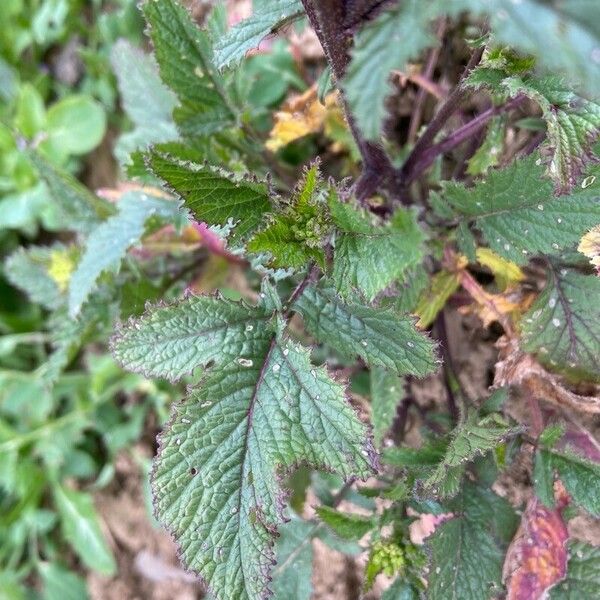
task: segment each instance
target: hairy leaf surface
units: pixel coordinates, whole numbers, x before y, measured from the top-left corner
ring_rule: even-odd
[[[320,177],[318,165],[314,164],[306,171],[289,204],[280,213],[273,216],[269,224],[263,229],[257,232],[247,244],[248,251],[258,253],[267,252],[272,257],[270,263],[273,267],[280,268],[290,267],[296,269],[302,268],[313,261],[324,267],[323,239],[329,230],[329,213],[325,197],[327,190]]]
[[[600,278],[593,276],[588,276],[569,270],[552,268],[549,273],[549,279],[543,291],[522,319],[522,348],[528,352],[535,353],[540,361],[550,368],[568,372],[594,380],[600,380],[600,305],[592,299],[600,297]]]
[[[236,119],[226,93],[223,80],[212,63],[212,47],[208,34],[200,30],[193,22],[186,9],[175,0],[152,0],[143,4],[143,11],[150,28],[150,33],[154,46],[154,53],[159,66],[161,78],[176,94],[181,104],[174,112],[175,119],[182,132],[187,135],[208,135],[231,125]]]
[[[218,68],[228,67],[242,59],[248,51],[258,46],[263,38],[294,18],[304,13],[302,3],[298,0],[270,0],[258,8],[255,7],[253,14],[233,27],[215,43],[215,63]]]
[[[407,269],[420,263],[423,256],[422,244],[425,236],[416,221],[416,216],[414,212],[402,209],[398,209],[386,225],[373,225],[368,217],[348,204],[343,204],[332,198],[330,205],[333,220],[339,231],[335,244],[333,271],[332,275],[337,291],[344,296],[351,295],[352,290],[360,290],[368,300],[372,300],[379,292],[402,276]]]
[[[460,219],[474,224],[482,233],[490,246],[496,253],[519,264],[523,264],[533,255],[541,253],[551,255],[572,247],[588,229],[597,223],[600,218],[600,198],[597,186],[576,190],[572,195],[554,196],[551,181],[544,178],[544,168],[535,154],[518,160],[503,170],[490,171],[485,181],[478,182],[472,189],[458,183],[449,183],[443,186],[443,196]]]
[[[366,430],[347,403],[344,389],[330,378],[325,369],[312,367],[308,352],[281,336],[266,342],[259,331],[256,344],[244,352],[244,363],[218,360],[218,364],[183,404],[177,406],[171,426],[161,436],[161,448],[152,479],[157,514],[178,540],[182,557],[188,566],[202,575],[217,598],[244,599],[264,597],[273,559],[272,538],[284,516],[284,496],[277,474],[305,461],[317,468],[336,471],[346,478],[352,475],[366,477],[372,469],[372,448],[366,441]],[[226,356],[224,344],[219,347],[220,354]]]
[[[550,590],[549,596],[550,600],[578,600],[584,598],[594,598],[600,594],[600,548],[578,541],[572,541],[568,546],[569,555],[566,578]]]
[[[569,451],[561,452],[554,450],[542,450],[541,452],[549,457],[549,463],[558,475],[574,503],[580,506],[594,516],[600,515],[600,496],[598,482],[600,478],[600,465]]]
[[[552,150],[549,172],[559,191],[565,192],[571,189],[588,162],[593,160],[592,144],[600,137],[600,104],[579,95],[566,84],[562,78],[555,76],[548,76],[542,78],[511,76],[499,70],[501,81],[492,85],[495,91],[506,92],[512,97],[522,94],[527,96],[536,102],[542,110],[543,118],[547,125],[548,142]],[[491,81],[498,77],[498,71],[492,71],[495,75]]]
[[[236,225],[234,234],[236,238],[242,238],[258,226],[264,214],[270,209],[269,190],[266,183],[236,177],[219,168],[184,160],[177,157],[152,151],[147,156],[147,163],[156,176],[163,180],[171,189],[184,199],[186,206],[197,220],[202,221],[210,225],[225,225],[231,219]]]
[[[218,297],[192,296],[172,305],[154,308],[138,319],[131,320],[113,340],[115,358],[127,369],[150,376],[157,376],[175,380],[217,359],[244,364],[255,354],[263,349],[273,335],[272,313],[261,308],[225,300]]]
[[[416,330],[412,317],[398,315],[391,309],[375,308],[352,302],[344,302],[331,290],[313,286],[307,288],[294,306],[302,316],[306,327],[319,341],[329,344],[345,355],[352,356],[359,355],[369,366],[386,368],[400,375],[409,374],[423,376],[435,370],[437,366],[434,345],[426,336]]]
[[[506,500],[498,496],[489,490],[476,487],[468,482],[459,495],[445,507],[458,515],[443,523],[427,541],[431,551],[431,562],[429,574],[428,598],[432,600],[445,600],[452,598],[463,600],[480,600],[494,596],[493,591],[500,588],[502,567],[504,556],[504,545],[512,536],[517,524],[516,515]]]
[[[466,463],[495,448],[509,436],[517,433],[520,429],[512,427],[498,414],[489,415],[482,418],[473,410],[467,416],[464,422],[453,431],[451,440],[447,448],[443,459],[425,482],[426,487],[433,490],[442,497],[455,495],[459,490],[460,482]]]

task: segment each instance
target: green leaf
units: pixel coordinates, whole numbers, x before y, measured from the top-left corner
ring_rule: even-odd
[[[399,576],[390,587],[383,592],[381,596],[381,600],[418,600],[419,596],[418,592],[401,576]]]
[[[429,570],[427,597],[431,600],[445,600],[452,598],[463,600],[483,600],[494,596],[500,590],[502,566],[504,559],[504,545],[497,541],[498,533],[503,531],[502,540],[510,539],[516,527],[517,521],[515,513],[506,501],[489,490],[477,487],[467,482],[464,488],[454,501],[446,507],[457,515],[439,526],[426,542],[431,552],[431,564]]]
[[[204,348],[212,344],[215,364],[198,389],[193,389],[185,403],[175,405],[171,424],[161,437],[161,449],[155,463],[152,481],[157,515],[178,541],[184,563],[202,576],[217,599],[258,599],[268,594],[268,578],[273,559],[272,539],[284,515],[283,493],[277,473],[284,473],[300,462],[305,462],[316,468],[337,472],[345,478],[352,476],[366,477],[372,470],[373,448],[367,440],[366,429],[347,402],[344,388],[332,379],[324,368],[311,366],[309,352],[286,339],[280,331],[269,339],[265,327],[255,328],[249,337],[245,325],[257,323],[252,314],[233,334],[222,336],[222,341],[195,335]],[[237,359],[230,355],[232,344],[244,345]]]
[[[392,426],[396,415],[396,411],[404,394],[404,383],[403,379],[392,373],[380,368],[374,368],[371,370],[370,383],[371,407],[371,420],[373,427],[374,438],[377,446],[380,447],[385,436]]]
[[[352,357],[359,355],[368,366],[385,368],[400,375],[409,374],[423,376],[434,371],[437,367],[434,343],[415,329],[412,318],[396,314],[392,308],[375,308],[351,302],[345,303],[330,290],[309,285],[292,309],[299,311],[309,332],[320,341],[328,344],[343,354]]]
[[[241,238],[257,228],[263,216],[271,207],[268,184],[262,182],[236,177],[216,167],[183,160],[173,156],[152,151],[147,156],[147,163],[155,175],[161,179],[175,192],[185,200],[185,205],[197,220],[202,221],[210,225],[226,225],[231,219],[236,225],[234,232],[236,238]]]
[[[539,452],[551,455],[551,466],[558,474],[561,481],[574,502],[596,517],[600,515],[600,493],[598,489],[598,483],[600,476],[600,465],[585,459],[571,452],[560,452],[553,450],[543,450]]]
[[[64,297],[57,283],[49,274],[49,268],[54,254],[66,252],[66,248],[61,244],[55,244],[49,247],[32,246],[28,248],[21,247],[6,259],[3,270],[4,274],[10,283],[25,293],[33,303],[39,304],[49,309],[55,309],[64,303]]]
[[[30,83],[25,83],[20,87],[14,120],[14,125],[26,138],[31,139],[38,133],[43,130],[46,123],[46,113],[42,96],[34,86]]]
[[[600,90],[600,80],[598,76],[598,63],[595,52],[600,45],[600,22],[597,16],[597,7],[594,0],[580,0],[576,2],[556,4],[534,0],[522,0],[516,3],[511,0],[453,0],[453,3],[441,3],[446,12],[455,15],[462,11],[470,11],[474,14],[488,16],[494,41],[512,46],[523,52],[534,55],[541,65],[552,73],[560,72],[584,85],[590,93],[597,94]]]
[[[106,115],[104,109],[99,103],[88,96],[74,94],[65,97],[50,107],[47,113],[46,126],[48,136],[47,141],[51,148],[55,148],[66,154],[81,155],[88,153],[100,144],[106,131]],[[43,141],[42,147],[47,143]]]
[[[589,162],[593,160],[592,144],[600,137],[600,104],[579,95],[566,85],[560,77],[550,76],[540,79],[531,77],[527,78],[512,76],[503,80],[501,86],[512,96],[523,94],[535,101],[542,110],[543,119],[546,121],[548,142],[552,150],[552,155],[548,170],[550,176],[556,183],[557,189],[562,192],[570,190],[576,183],[577,178]]]
[[[421,328],[425,328],[430,326],[451,296],[458,290],[460,283],[458,274],[453,272],[442,270],[435,274],[431,279],[429,287],[423,293],[418,301],[414,311],[419,318],[417,325]]]
[[[193,296],[167,306],[154,308],[139,319],[133,319],[112,339],[114,356],[125,368],[149,376],[164,377],[174,381],[191,372],[197,367],[202,367],[215,360],[226,360],[243,366],[252,362],[250,357],[273,336],[272,314],[259,307],[252,307],[217,297]]]
[[[312,536],[315,530],[314,525],[297,517],[292,517],[291,521],[279,527],[279,535],[275,547],[275,553],[277,561],[277,566],[273,572],[273,600],[309,600],[313,591],[313,587],[311,582],[313,557]]]
[[[270,223],[263,229],[256,233],[248,243],[247,247],[250,252],[261,253],[265,252],[270,254],[272,258],[269,264],[275,268],[288,268],[300,269],[312,262],[317,262],[323,269],[325,260],[322,247],[324,239],[330,228],[330,220],[325,197],[326,189],[321,180],[317,163],[312,165],[305,173],[289,205],[279,214],[273,216]]]
[[[139,242],[144,232],[146,221],[150,218],[173,219],[177,215],[179,207],[177,202],[158,197],[153,197],[141,192],[129,192],[124,194],[118,203],[118,213],[100,224],[88,237],[85,250],[69,282],[69,312],[72,317],[76,316],[92,291],[99,276],[109,268],[118,268],[129,247]]]
[[[458,183],[449,183],[444,185],[442,194],[460,220],[474,224],[482,233],[490,247],[498,254],[519,264],[524,264],[532,255],[540,253],[551,255],[556,254],[575,245],[584,233],[600,220],[600,203],[598,199],[598,191],[592,188],[578,189],[570,196],[554,196],[551,181],[544,177],[544,169],[538,156],[532,155],[513,162],[510,166],[502,170],[493,170],[489,172],[485,181],[478,182],[472,189]]]
[[[498,165],[503,151],[507,117],[503,115],[492,117],[489,123],[484,141],[473,155],[467,162],[467,174],[475,176],[486,173],[489,169]]]
[[[38,171],[42,180],[46,183],[52,199],[59,210],[63,230],[88,233],[97,225],[100,220],[112,214],[114,210],[108,202],[97,197],[65,171],[60,170],[35,151],[29,151],[28,156]]]
[[[121,135],[114,151],[121,164],[129,163],[129,154],[135,150],[144,149],[153,144],[176,140],[179,136],[171,115],[178,101],[170,89],[165,86],[159,76],[157,66],[153,58],[124,40],[118,40],[114,45],[111,52],[111,60],[117,79],[123,109],[134,125],[134,130]]]
[[[116,565],[112,554],[106,543],[99,527],[98,520],[91,496],[87,493],[76,491],[55,483],[53,487],[54,502],[60,516],[63,536],[67,539],[86,566],[104,575],[113,575],[116,570]]]
[[[234,26],[215,43],[215,64],[220,69],[233,65],[243,58],[248,51],[258,46],[263,38],[304,13],[302,3],[298,0],[272,0],[259,7],[255,7],[252,15]]]
[[[452,434],[451,440],[447,448],[443,459],[425,482],[426,487],[442,497],[454,496],[458,491],[465,464],[494,449],[508,437],[519,432],[519,428],[511,427],[500,414],[494,413],[482,418],[478,416],[477,411],[470,411],[464,421],[456,427]]]
[[[316,508],[317,516],[334,531],[339,537],[349,540],[359,540],[370,531],[374,528],[375,524],[372,518],[366,517],[360,515],[344,513],[328,506],[323,505]]]
[[[567,568],[567,577],[550,590],[549,599],[554,600],[579,600],[585,598],[594,598],[600,596],[600,548],[578,541],[571,541],[568,547],[569,556]]]
[[[418,0],[405,0],[396,8],[384,13],[372,22],[367,24],[356,36],[351,60],[343,85],[347,98],[361,130],[367,139],[375,139],[379,137],[385,113],[385,99],[393,91],[388,81],[391,71],[395,69],[404,70],[409,59],[416,57],[426,48],[437,44],[437,40],[429,30],[429,25],[439,9],[438,2],[422,2]]]
[[[377,294],[403,275],[407,269],[421,262],[423,255],[422,244],[425,237],[416,220],[416,212],[399,208],[389,222],[383,225],[373,225],[368,216],[358,211],[348,204],[343,204],[332,198],[329,203],[333,220],[339,231],[335,241],[334,260],[332,276],[338,292],[347,298],[355,288],[359,290],[371,301]]]
[[[586,276],[571,270],[550,268],[547,285],[521,321],[522,337],[522,348],[527,352],[535,354],[542,363],[550,368],[569,373],[577,377],[600,381],[600,355],[598,351],[600,336],[600,305],[590,300],[600,296],[600,278],[593,276]]]
[[[40,562],[38,568],[43,584],[43,596],[44,600],[88,600],[88,595],[85,582],[80,576],[56,563],[44,562]]]
[[[195,25],[187,11],[176,0],[153,0],[143,4],[143,11],[150,27],[150,33],[154,46],[154,52],[159,66],[161,78],[176,93],[181,105],[175,109],[174,117],[184,135],[209,135],[230,126],[235,120],[235,115],[225,90],[223,80],[212,63],[212,47],[207,33],[202,31]]]
[[[554,473],[552,467],[551,454],[543,451],[537,451],[534,458],[533,479],[535,494],[546,507],[551,508],[555,508],[554,487]]]

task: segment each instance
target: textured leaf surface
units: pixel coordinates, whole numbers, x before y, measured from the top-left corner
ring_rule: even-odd
[[[494,596],[494,591],[500,588],[501,575],[504,552],[503,542],[510,538],[516,527],[516,518],[513,510],[506,501],[489,490],[481,489],[467,483],[457,498],[446,507],[458,516],[443,523],[427,541],[431,551],[431,562],[429,575],[428,596],[429,600],[446,600],[450,598],[458,600],[483,600]]]
[[[512,96],[523,94],[531,98],[541,107],[544,120],[546,121],[548,142],[552,149],[552,156],[549,168],[549,174],[556,181],[558,190],[567,191],[574,186],[577,178],[589,161],[593,158],[592,145],[600,135],[600,103],[580,96],[567,86],[561,78],[553,76],[538,79],[513,76],[502,80],[501,87]]]
[[[61,517],[61,524],[64,537],[68,540],[86,566],[105,575],[110,575],[115,572],[116,566],[113,556],[104,539],[99,526],[92,499],[88,494],[56,485],[54,489],[54,500],[58,511]]]
[[[344,389],[330,378],[326,370],[312,366],[308,352],[279,335],[269,342],[261,331],[256,331],[254,344],[245,348],[243,364],[227,358],[230,344],[222,343],[213,351],[221,356],[215,367],[184,403],[176,406],[171,426],[161,435],[161,451],[156,461],[152,480],[157,516],[172,532],[178,541],[183,559],[188,566],[201,574],[218,599],[242,600],[260,598],[267,594],[269,575],[273,561],[272,538],[284,515],[283,493],[277,475],[303,461],[315,467],[334,471],[346,478],[352,475],[365,477],[372,471],[373,449],[367,441],[366,430],[347,403]]]
[[[192,296],[169,306],[153,308],[140,318],[131,320],[113,340],[114,354],[118,361],[127,369],[150,376],[157,376],[175,380],[199,367],[218,359],[244,364],[266,344],[274,333],[270,322],[272,314],[260,308],[256,308],[216,297]]]
[[[152,152],[147,155],[148,165],[157,177],[161,179],[180,196],[185,200],[185,206],[190,209],[195,218],[210,225],[225,225],[230,219],[236,224],[235,233],[236,237],[243,237],[258,226],[264,213],[270,209],[269,192],[267,184],[238,178],[218,168],[203,164],[186,161],[169,155]]]
[[[196,26],[187,12],[176,0],[153,0],[143,4],[143,12],[150,26],[150,32],[162,80],[175,92],[181,104],[175,111],[175,119],[183,133],[190,135],[207,135],[231,125],[235,118],[224,88],[223,80],[212,63],[212,48],[208,35]]]
[[[496,253],[519,264],[525,263],[531,255],[542,253],[547,255],[558,254],[576,244],[583,234],[600,220],[600,198],[597,186],[576,190],[572,195],[554,196],[550,179],[544,179],[544,169],[535,155],[514,161],[508,168],[490,172],[485,180],[468,189],[461,184],[451,183],[444,186],[443,196],[460,218],[475,225],[482,233],[490,246]]]
[[[316,164],[306,171],[290,203],[281,213],[274,216],[269,225],[254,235],[247,245],[249,251],[258,253],[267,252],[272,258],[270,263],[273,267],[280,268],[288,267],[297,269],[302,268],[313,261],[324,267],[323,239],[327,233],[330,221],[325,196],[327,189],[320,177],[318,167]]]
[[[539,360],[550,368],[559,369],[581,376],[596,380],[600,379],[600,305],[591,299],[600,297],[600,278],[593,276],[586,276],[571,270],[560,270],[552,269],[549,273],[549,279],[543,291],[522,319],[522,346],[524,350],[536,354]]]
[[[386,225],[373,225],[367,216],[356,210],[352,206],[332,200],[330,204],[333,220],[339,231],[335,244],[333,271],[332,276],[338,292],[345,296],[355,289],[360,290],[371,301],[377,294],[401,276],[407,269],[420,263],[423,255],[422,244],[424,236],[416,221],[415,212],[399,209]]]
[[[409,374],[423,376],[435,370],[437,366],[434,345],[426,336],[415,329],[412,318],[398,315],[391,309],[374,308],[351,302],[345,303],[330,290],[312,286],[307,288],[294,306],[300,313],[308,330],[320,341],[329,344],[343,354],[353,357],[358,354],[369,366],[386,368],[400,375]]]
[[[365,137],[372,140],[379,136],[385,113],[385,98],[391,93],[392,88],[388,81],[392,69],[405,70],[407,60],[418,57],[421,51],[436,44],[436,39],[429,30],[429,23],[439,8],[437,1],[424,3],[417,0],[405,0],[396,8],[383,14],[363,28],[355,38],[355,43],[351,62],[343,84],[350,106]]]
[[[160,79],[157,66],[153,58],[124,40],[118,40],[111,50],[111,60],[117,79],[123,109],[135,126],[133,131],[122,134],[114,151],[122,164],[128,161],[129,154],[134,150],[146,148],[152,144],[176,140],[179,136],[173,120],[172,114],[177,102],[176,98]]]
[[[600,481],[600,465],[585,459],[571,452],[545,451],[541,453],[550,454],[550,464],[557,473],[561,481],[572,498],[573,502],[595,516],[600,515],[600,490],[598,482]]]
[[[270,0],[254,10],[251,16],[234,26],[220,39],[215,43],[215,63],[218,68],[223,68],[234,64],[244,57],[248,51],[258,46],[263,38],[294,18],[304,13],[302,3],[298,0]]]
[[[585,598],[594,598],[600,596],[600,548],[575,540],[568,545],[569,556],[567,568],[567,577],[550,591],[549,596],[551,600],[579,600]]]
[[[426,479],[425,485],[439,494],[448,496],[457,493],[464,466],[468,462],[485,453],[495,448],[509,436],[516,433],[520,430],[512,427],[498,414],[493,414],[482,418],[474,411],[468,414],[464,422],[455,429],[443,459],[432,474]]]
[[[76,316],[92,291],[99,276],[108,269],[118,267],[129,247],[137,243],[143,235],[146,221],[151,217],[174,218],[178,211],[178,204],[171,200],[149,196],[141,192],[129,192],[122,197],[118,204],[118,212],[99,225],[88,237],[85,250],[69,282],[69,312],[71,316]]]
[[[392,426],[396,415],[397,408],[404,394],[404,382],[402,378],[381,368],[371,368],[370,384],[371,406],[371,419],[373,427],[373,432],[376,444],[380,446],[386,434]]]

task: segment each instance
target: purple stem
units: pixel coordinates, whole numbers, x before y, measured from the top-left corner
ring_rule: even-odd
[[[346,13],[345,3],[341,0],[302,0],[303,5],[310,22],[322,46],[334,78],[339,86],[345,74],[349,61],[348,49],[350,40],[344,28]],[[354,192],[359,201],[363,201],[375,193],[379,186],[386,182],[394,182],[394,169],[387,155],[379,145],[365,140],[359,130],[343,93],[340,89],[346,120],[362,157],[363,171],[356,183]]]
[[[428,167],[430,167],[438,156],[453,149],[483,129],[492,117],[517,107],[527,99],[523,96],[518,96],[503,105],[491,108],[485,111],[458,129],[440,142],[428,147],[424,150],[411,162],[410,169],[405,170],[404,166],[401,170],[401,176],[404,184],[408,185],[421,175]]]
[[[472,55],[463,73],[459,82],[430,122],[425,131],[417,141],[413,149],[400,170],[399,177],[402,182],[407,184],[414,179],[413,172],[422,159],[422,155],[429,150],[436,137],[450,117],[459,109],[463,101],[469,93],[468,89],[461,85],[466,77],[479,62],[483,53],[483,48],[479,48]]]
[[[420,87],[417,94],[414,107],[409,126],[408,135],[408,142],[413,143],[417,135],[421,120],[424,105],[428,92],[425,88]],[[428,79],[432,78],[436,64],[438,60],[441,49],[441,44],[432,49],[429,55],[426,66],[423,72],[423,76]],[[446,27],[445,19],[441,19],[436,34],[437,39],[441,41]]]

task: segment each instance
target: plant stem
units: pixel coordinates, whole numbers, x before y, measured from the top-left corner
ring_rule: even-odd
[[[420,165],[422,155],[430,148],[436,137],[448,120],[460,106],[470,92],[461,84],[466,77],[479,62],[483,53],[483,47],[476,50],[472,55],[458,83],[439,110],[430,122],[425,131],[419,138],[410,154],[401,169],[399,175],[402,182],[406,184],[415,179],[414,172],[417,166]]]
[[[410,121],[408,133],[408,144],[413,143],[416,138],[420,124],[425,100],[430,91],[422,87],[418,91]],[[440,54],[441,46],[439,45],[431,49],[426,66],[422,74],[424,78],[430,80],[432,76]],[[446,24],[445,19],[441,19],[435,36],[440,40],[444,35]]]
[[[505,104],[500,106],[490,108],[479,115],[458,129],[440,142],[425,149],[412,159],[410,165],[406,169],[407,161],[400,171],[400,177],[404,185],[408,185],[420,176],[426,169],[430,167],[438,156],[453,149],[482,130],[487,124],[490,119],[496,115],[501,114],[519,106],[527,99],[523,96],[517,96]]]
[[[340,85],[349,62],[349,38],[344,28],[346,8],[343,0],[302,0],[303,5],[310,22],[322,46],[336,84]],[[351,112],[342,90],[340,89],[341,96],[347,123],[361,155],[363,164],[363,172],[355,184],[355,196],[361,202],[372,196],[385,181],[394,182],[394,169],[387,155],[380,146],[364,139]]]

